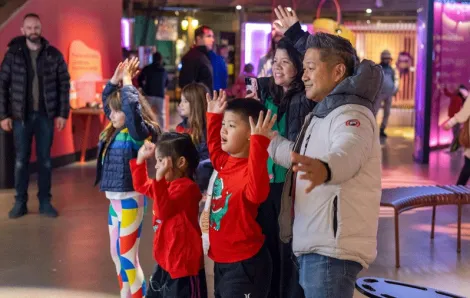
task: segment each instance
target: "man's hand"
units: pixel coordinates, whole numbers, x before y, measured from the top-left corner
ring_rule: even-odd
[[[207,105],[207,112],[211,113],[220,114],[224,113],[225,109],[227,105],[226,98],[226,93],[225,91],[221,89],[217,95],[217,91],[213,91],[213,96],[212,100],[208,92],[206,95]]]
[[[158,181],[162,180],[165,176],[166,174],[170,172],[173,166],[171,157],[164,157],[161,162],[156,172],[156,180]]]
[[[58,131],[62,131],[65,127],[67,121],[68,120],[62,117],[57,117],[55,120],[55,125],[58,130]]]
[[[1,127],[4,131],[9,132],[11,131],[13,127],[12,123],[12,119],[10,118],[6,118],[0,122]]]
[[[265,119],[263,111],[260,112],[256,126],[255,124],[252,117],[250,115],[249,120],[251,128],[251,135],[259,135],[264,136],[271,139],[273,134],[272,128],[274,125],[276,121],[277,117],[277,115],[275,115],[271,117],[271,110],[268,110]]]
[[[274,22],[274,26],[277,30],[283,34],[291,27],[296,23],[300,21],[299,20],[294,10],[289,11],[285,8],[279,5],[278,7],[274,9],[274,11],[278,20]]]
[[[309,193],[316,187],[322,184],[327,180],[328,176],[328,171],[324,164],[320,160],[312,158],[292,152],[291,155],[292,164],[294,164],[293,169],[294,172],[300,172],[298,178],[302,180],[308,180],[311,184],[305,189],[305,193]]]
[[[148,141],[145,141],[143,145],[141,147],[138,152],[137,161],[136,163],[139,165],[143,163],[145,161],[150,158],[155,154],[156,146],[156,145]]]

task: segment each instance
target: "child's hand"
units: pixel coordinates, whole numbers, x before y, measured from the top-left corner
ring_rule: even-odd
[[[124,71],[125,65],[127,62],[127,58],[124,62],[120,62],[115,70],[114,74],[110,81],[113,85],[118,85],[121,80],[122,80]]]
[[[132,85],[132,80],[135,75],[139,72],[139,61],[137,57],[135,57],[128,61],[126,60],[124,66],[122,78],[123,82],[123,85]]]
[[[139,165],[143,163],[146,160],[152,157],[155,153],[156,145],[148,141],[145,141],[145,142],[139,150],[138,153],[137,160],[137,164]]]
[[[160,164],[156,172],[156,180],[158,181],[162,180],[165,176],[166,174],[170,172],[173,166],[172,165],[172,161],[171,157],[164,157],[160,163]]]
[[[268,110],[268,111],[265,118],[264,117],[263,118],[264,114],[262,110],[259,115],[257,124],[255,126],[255,124],[252,117],[250,115],[249,120],[251,128],[251,135],[261,135],[271,139],[274,135],[274,133],[272,130],[277,118],[277,114],[271,117],[271,110]]]
[[[212,100],[208,92],[206,95],[207,105],[207,112],[212,113],[218,114],[222,114],[224,112],[227,105],[226,98],[226,93],[225,91],[221,89],[217,95],[217,91],[214,91]]]

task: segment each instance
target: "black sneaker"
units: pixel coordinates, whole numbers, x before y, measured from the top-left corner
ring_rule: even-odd
[[[58,213],[56,209],[49,203],[47,203],[40,205],[39,210],[39,211],[41,215],[49,217],[54,218],[58,216]]]
[[[385,129],[380,129],[380,137],[385,138],[387,138],[388,137],[386,133],[385,134]]]
[[[10,210],[9,214],[9,218],[12,219],[20,218],[28,213],[28,209],[27,208],[26,203],[15,203],[14,207]]]

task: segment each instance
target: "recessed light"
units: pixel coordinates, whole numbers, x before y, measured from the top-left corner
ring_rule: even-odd
[[[292,11],[292,8],[291,7],[287,7],[287,11],[290,12]]]
[[[366,13],[371,14],[372,13],[372,9],[368,8],[367,10],[366,8]]]
[[[236,8],[237,10],[241,10],[242,8],[242,6],[241,5],[237,5]]]

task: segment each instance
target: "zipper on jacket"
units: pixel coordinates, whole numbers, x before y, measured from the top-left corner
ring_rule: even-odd
[[[334,199],[333,204],[333,226],[334,238],[336,238],[338,225],[337,211],[337,195]]]

